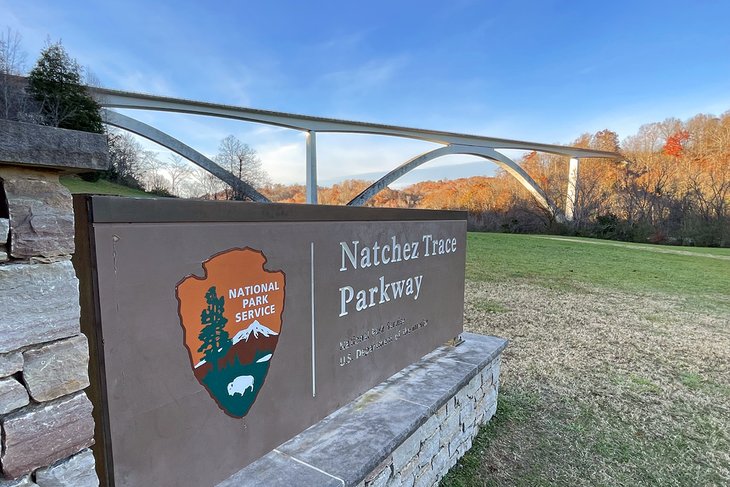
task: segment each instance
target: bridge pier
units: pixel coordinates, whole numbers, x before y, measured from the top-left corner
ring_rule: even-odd
[[[571,158],[569,163],[568,176],[568,183],[566,195],[565,214],[566,221],[571,222],[575,219],[575,211],[577,199],[578,183],[579,158]]]
[[[316,147],[316,132],[310,129],[306,134],[306,204],[317,204],[317,170]]]

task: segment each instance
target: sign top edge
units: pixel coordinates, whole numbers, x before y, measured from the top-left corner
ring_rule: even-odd
[[[174,223],[233,222],[265,222],[350,221],[414,221],[437,220],[467,220],[467,211],[361,207],[280,203],[260,203],[233,201],[190,200],[170,198],[136,198],[102,195],[90,195],[80,194],[74,195],[74,199],[85,200],[90,213],[89,220],[93,223]]]

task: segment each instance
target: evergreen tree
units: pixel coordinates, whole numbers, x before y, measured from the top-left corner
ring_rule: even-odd
[[[206,362],[210,363],[214,369],[218,369],[218,360],[225,355],[232,345],[229,335],[225,329],[227,318],[223,315],[225,299],[223,295],[218,298],[215,285],[206,292],[205,298],[208,305],[201,313],[201,323],[203,326],[198,337],[202,343],[197,352],[203,352]]]
[[[35,98],[41,107],[41,113],[46,124],[63,128],[99,133],[103,133],[103,126],[98,103],[88,94],[82,83],[81,69],[78,63],[70,57],[60,42],[50,45],[43,50],[35,66],[28,75],[28,93]]]

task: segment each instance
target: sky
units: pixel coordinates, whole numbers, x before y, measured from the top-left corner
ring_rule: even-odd
[[[663,1],[586,0],[498,1],[489,0],[351,1],[114,1],[0,0],[0,27],[20,33],[29,70],[46,42],[61,40],[68,52],[109,88],[303,114],[567,145],[583,133],[611,129],[622,139],[635,133],[642,124],[706,113],[718,115],[730,109],[730,2],[721,0]],[[220,140],[231,133],[256,149],[273,183],[304,183],[304,134],[264,125],[197,116],[128,110],[124,112],[164,131],[211,157],[216,153]],[[352,176],[372,179],[414,156],[437,146],[428,143],[381,136],[322,134],[317,139],[319,182],[329,184]],[[406,181],[493,174],[495,165],[460,156],[448,156],[430,163]]]

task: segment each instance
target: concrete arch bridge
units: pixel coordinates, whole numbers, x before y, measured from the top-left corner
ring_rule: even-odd
[[[203,115],[271,125],[302,131],[306,137],[306,202],[312,204],[317,204],[317,160],[316,133],[342,133],[393,136],[432,142],[442,146],[412,158],[389,172],[353,199],[347,205],[360,206],[397,179],[414,169],[434,159],[448,155],[471,155],[495,163],[514,177],[559,221],[572,221],[578,184],[578,161],[583,158],[605,158],[618,161],[622,159],[618,153],[563,146],[440,131],[334,119],[255,109],[99,88],[88,88],[103,108],[102,114],[106,123],[154,141],[206,170],[233,187],[240,194],[254,201],[266,202],[270,201],[249,185],[191,147],[163,132],[138,120],[114,111],[110,108],[137,109]],[[564,214],[536,182],[514,161],[498,150],[511,149],[551,153],[570,157],[567,194]]]

